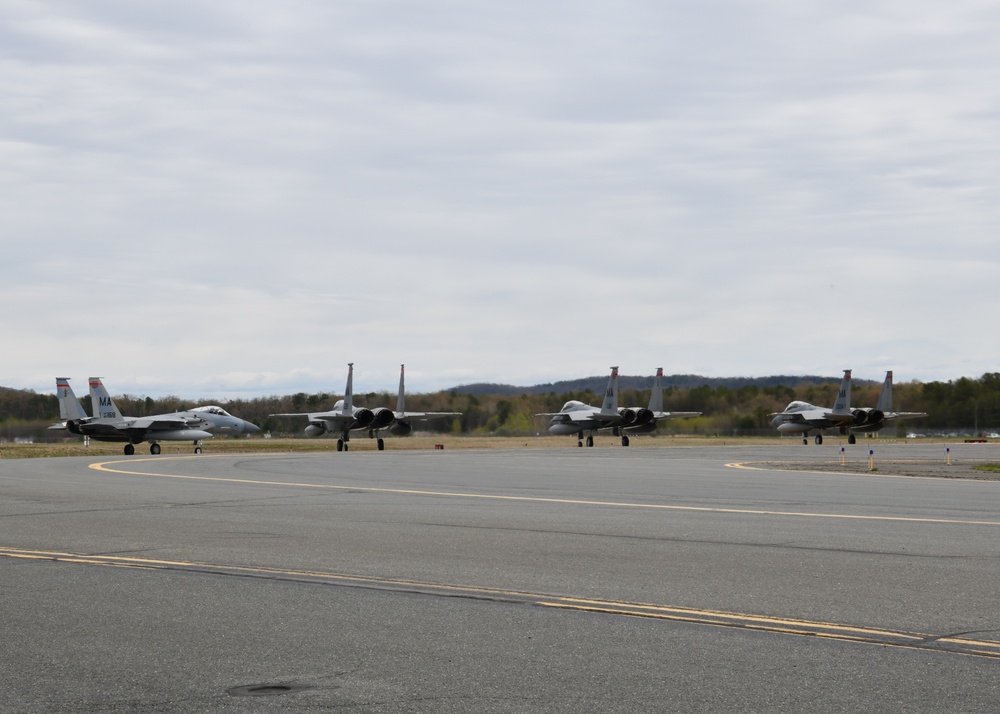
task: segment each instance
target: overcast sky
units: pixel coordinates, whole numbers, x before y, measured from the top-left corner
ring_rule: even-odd
[[[709,376],[838,375],[846,367],[862,379],[948,380],[1000,370],[1000,7],[994,2],[740,0],[470,3],[441,0],[138,2],[5,0],[0,6],[0,385],[54,393],[54,376],[70,376],[81,395],[88,376],[101,376],[112,393],[223,398],[343,390],[347,362],[355,362],[355,391],[394,391],[401,362],[414,393],[485,380],[524,385],[607,373],[613,363],[625,374],[696,373]]]

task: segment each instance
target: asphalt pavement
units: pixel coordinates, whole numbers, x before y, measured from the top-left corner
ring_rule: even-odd
[[[839,445],[450,451],[368,451],[314,454],[70,458],[0,461],[0,611],[3,624],[0,712],[136,711],[141,712],[259,711],[476,712],[801,711],[982,711],[994,709],[1000,690],[1000,568],[1000,482],[833,469]],[[887,444],[877,447],[883,462],[932,463],[946,458],[941,445]],[[947,456],[959,464],[1000,458],[1000,446],[957,444]],[[869,447],[860,443],[844,460],[867,461]]]

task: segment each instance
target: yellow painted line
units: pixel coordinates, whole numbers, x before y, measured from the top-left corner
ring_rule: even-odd
[[[937,637],[929,634],[862,626],[656,604],[601,600],[512,590],[318,571],[217,564],[203,562],[82,554],[59,551],[37,551],[0,546],[0,557],[78,564],[145,569],[178,570],[215,575],[276,579],[281,578],[355,588],[373,588],[396,592],[418,592],[425,595],[453,596],[615,616],[635,617],[700,625],[725,627],[772,634],[814,637],[853,643],[885,646],[1000,659],[1000,641],[981,640],[949,635]]]
[[[955,478],[932,474],[911,475],[886,473],[879,471],[848,471],[818,470],[795,467],[801,464],[811,464],[817,462],[792,462],[779,462],[782,466],[761,465],[761,462],[736,462],[724,464],[729,468],[755,471],[786,472],[830,476],[832,475],[871,479],[908,479],[946,480],[950,483],[983,484],[992,483],[990,479]],[[890,467],[894,464],[921,464],[948,465],[942,460],[918,459],[891,459],[880,462],[875,460],[876,468]],[[867,460],[859,460],[855,459],[847,462],[867,466]],[[958,465],[960,460],[952,459],[951,465]],[[842,464],[838,461],[828,463],[835,466]]]
[[[725,463],[728,468],[756,471],[774,471],[807,474],[872,478],[891,479],[911,479],[916,477],[895,474],[890,474],[877,472],[825,471],[807,469],[793,468],[798,462],[782,462],[790,468],[765,466],[742,462]],[[867,461],[857,461],[853,463],[867,464]],[[839,461],[832,465],[840,465]]]
[[[318,483],[215,477],[147,472],[112,468],[118,464],[131,464],[141,460],[132,459],[127,461],[114,461],[91,464],[89,468],[103,472],[126,475],[222,483],[376,493],[517,502],[609,507],[672,511],[808,518],[935,524],[987,526],[1000,527],[1000,521],[981,521],[889,516],[869,516],[863,515],[811,512],[688,506],[664,504],[521,496],[415,489],[388,488],[359,485],[341,485]],[[161,457],[143,460],[162,462],[172,457]],[[189,459],[201,459],[205,457],[175,457]]]

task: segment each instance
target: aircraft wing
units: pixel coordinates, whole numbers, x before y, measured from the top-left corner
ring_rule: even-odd
[[[701,416],[702,412],[653,412],[653,419],[659,420],[659,419],[682,418],[694,417]]]
[[[573,421],[587,421],[616,422],[620,422],[622,417],[618,414],[607,414],[603,413],[599,410],[594,410],[596,411],[579,413],[578,419],[572,411],[570,414]]]
[[[917,412],[890,412],[884,415],[884,420],[896,419],[917,418],[929,416],[927,413]]]
[[[459,412],[394,412],[395,421],[410,422],[425,422],[440,418],[457,417],[461,417],[463,414]]]
[[[134,431],[132,430],[145,431],[150,430],[159,431],[179,429],[185,429],[198,426],[204,423],[201,419],[187,419],[179,417],[159,416],[144,418],[137,418],[126,424],[116,427],[120,430],[125,431]]]
[[[356,418],[350,414],[343,414],[339,412],[328,412],[326,413],[281,413],[269,414],[269,417],[279,417],[306,418],[313,422],[324,422],[336,424],[353,423]]]

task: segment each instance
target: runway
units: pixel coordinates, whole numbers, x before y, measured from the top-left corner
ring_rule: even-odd
[[[804,459],[837,460],[839,447],[753,447],[351,452],[314,454],[74,458],[0,461],[0,597],[4,626],[1,711],[305,711],[350,708],[366,711],[617,711],[984,710],[994,708],[1000,689],[999,547],[1000,482],[761,468],[761,464]],[[940,445],[879,445],[884,459],[943,459]],[[1000,457],[994,444],[953,447],[956,462],[969,453]],[[865,458],[861,444],[849,458]]]

